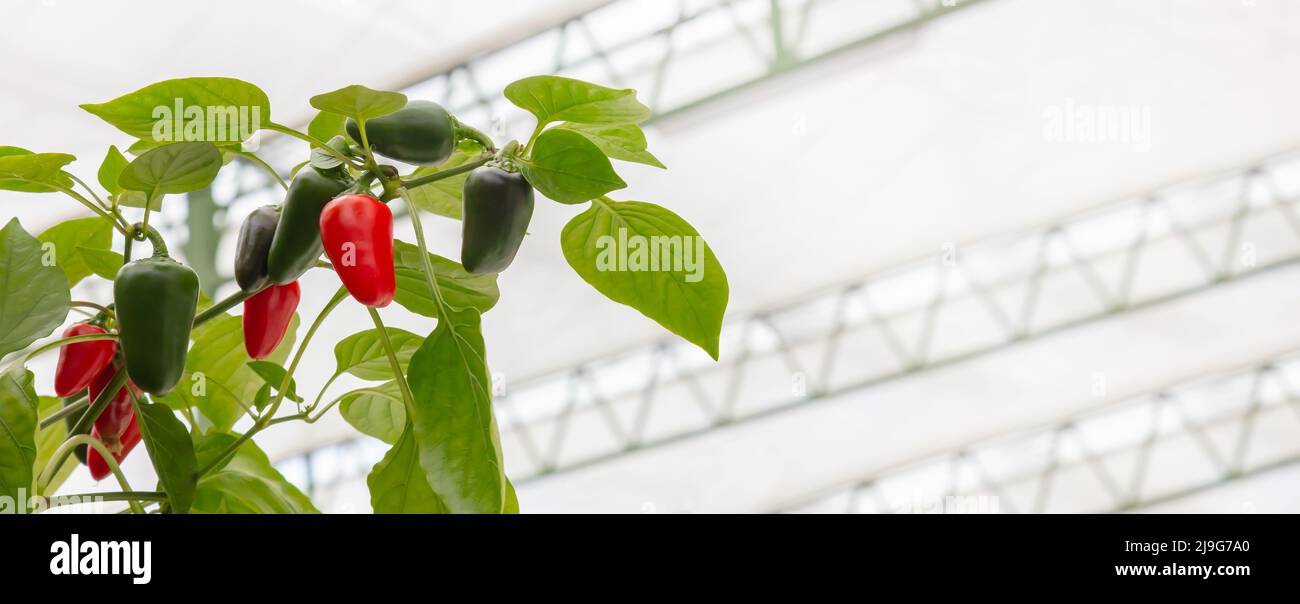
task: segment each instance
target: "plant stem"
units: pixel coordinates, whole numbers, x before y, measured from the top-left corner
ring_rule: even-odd
[[[359,165],[351,158],[328,146],[327,143],[309,135],[279,124],[271,123],[265,126],[266,129],[285,134],[304,141],[308,143],[312,146],[324,150],[345,163],[356,169],[362,169],[363,166]]]
[[[461,138],[465,138],[473,140],[477,142],[494,155],[497,150],[495,143],[491,137],[477,129],[456,120],[456,129],[458,134]]]
[[[194,320],[193,326],[197,327],[223,314],[228,310],[254,296],[265,288],[261,288],[255,292],[249,292],[239,291],[217,302],[197,315]]]
[[[159,502],[168,500],[165,492],[142,492],[128,491],[126,492],[92,493],[85,493],[69,495],[63,495],[56,497],[42,497],[48,509],[69,505],[73,505],[99,501],[109,502],[126,501],[140,501]]]
[[[381,318],[376,309],[368,308],[369,313],[379,333],[381,342],[384,348],[392,370],[402,392],[408,415],[414,415],[414,397],[407,381],[401,370],[400,364]]]
[[[110,310],[104,306],[92,302],[82,301],[72,301],[69,306],[95,309],[105,314],[113,314]]]
[[[268,410],[264,412],[254,425],[242,435],[215,459],[196,473],[200,478],[217,467],[253,436],[269,425],[282,402],[297,367],[308,345],[323,323],[325,318],[348,296],[347,288],[341,287],[318,315],[301,342],[277,392],[276,397]]]
[[[67,345],[80,342],[102,340],[116,340],[118,335],[105,333],[106,334],[89,334],[60,339],[43,345],[27,354],[25,362],[29,362],[37,356],[47,351]]]
[[[408,208],[408,213],[412,220],[423,270],[427,284],[433,296],[439,307],[439,317],[445,317],[447,306],[443,299],[439,288],[434,277],[434,273],[427,249],[427,245],[418,210],[411,199],[408,191],[404,187],[398,190],[401,197]]]
[[[484,154],[477,159],[458,166],[409,180],[402,181],[402,187],[409,189],[415,188],[472,171],[490,162],[496,156],[493,154]]]
[[[115,458],[107,449],[100,440],[87,434],[81,434],[68,439],[57,449],[38,478],[37,485],[37,494],[43,494],[46,487],[58,470],[77,446],[85,445],[94,448],[104,460],[117,480],[122,491],[127,492],[132,491]],[[136,500],[130,500],[130,505],[133,511],[138,514],[145,513]]]
[[[88,398],[82,394],[75,399],[75,403],[64,407],[40,420],[39,428],[43,430],[63,419],[86,408],[90,403]]]
[[[271,176],[283,189],[287,191],[288,185],[278,173],[267,163],[254,153],[246,151],[241,151],[240,155],[244,157],[259,166]]]
[[[128,231],[125,221],[114,215],[109,213],[70,188],[57,187],[58,190],[72,197],[99,216],[108,220],[113,224],[114,228],[124,235],[127,235]]]

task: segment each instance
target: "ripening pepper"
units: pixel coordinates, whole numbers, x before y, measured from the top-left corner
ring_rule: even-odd
[[[115,460],[119,463],[132,451],[142,438],[136,417],[132,416],[127,428],[120,438],[120,451],[112,453]],[[108,465],[97,449],[91,447],[87,453],[87,465],[92,476],[96,480],[101,480],[110,475],[111,471]],[[96,430],[92,430],[91,435],[97,438],[101,437]]]
[[[255,210],[246,217],[240,229],[235,256],[234,274],[236,282],[243,292],[253,292],[262,288],[268,281],[268,255],[280,216],[280,206],[264,206]]]
[[[322,208],[352,184],[341,177],[324,174],[309,165],[299,171],[290,186],[281,209],[280,218],[267,256],[267,266],[270,282],[283,285],[295,281],[316,263],[323,251],[319,227]]]
[[[152,257],[131,262],[121,268],[114,282],[114,296],[120,343],[129,377],[142,391],[161,396],[170,392],[180,379],[184,369],[200,289],[198,276],[193,270],[170,258],[161,236],[151,228],[146,230],[154,248]]]
[[[482,167],[473,171],[466,180],[463,190],[463,231],[461,261],[466,270],[475,274],[498,273],[506,269],[512,262],[527,232],[534,206],[534,190],[521,174],[507,172],[495,167]]]
[[[245,301],[242,322],[245,347],[249,356],[257,361],[269,357],[283,339],[301,298],[300,284],[296,281],[286,285],[272,285]]]
[[[109,365],[118,346],[114,340],[95,340],[69,344],[60,348],[59,358],[54,377],[55,394],[60,397],[68,397],[85,389],[102,369]],[[103,327],[87,323],[77,323],[63,332],[63,338],[87,335],[109,333]]]
[[[110,451],[116,451],[120,446],[119,439],[123,436],[134,419],[135,415],[131,392],[126,388],[130,387],[136,397],[140,396],[140,390],[128,379],[127,386],[122,387],[113,397],[94,423],[94,429],[100,439]],[[97,374],[90,384],[88,393],[92,404],[115,375],[117,367],[110,365]]]
[[[340,197],[330,202],[321,213],[320,222],[321,239],[340,279],[351,295],[361,304],[375,308],[385,308],[393,299],[395,291],[395,280],[392,212],[386,204],[368,195],[354,194]]]
[[[450,114],[441,106],[431,101],[417,100],[409,102],[402,110],[366,121],[367,141],[374,152],[386,157],[409,164],[423,166],[433,166],[443,163],[451,156],[456,144],[456,123]],[[348,134],[357,144],[362,142],[360,129],[355,121],[349,118],[344,125]]]
[[[64,417],[68,437],[76,436],[90,433],[94,425],[88,425],[78,432],[73,432],[81,416],[81,413],[73,413]],[[88,447],[85,445],[79,445],[74,448],[74,453],[80,462],[84,464],[88,461],[87,452]],[[62,399],[63,405],[65,408],[76,404],[80,399],[85,397],[77,396],[79,397],[66,397]]]

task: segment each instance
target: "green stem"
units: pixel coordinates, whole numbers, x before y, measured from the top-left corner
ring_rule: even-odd
[[[99,216],[108,220],[113,224],[114,228],[124,235],[128,235],[128,229],[125,221],[118,217],[107,212],[72,189],[63,187],[54,187],[58,190],[72,197],[86,207]]]
[[[26,357],[26,362],[30,362],[35,357],[45,352],[71,344],[81,342],[101,340],[116,340],[118,335],[105,333],[107,334],[89,334],[60,339],[43,345],[29,353]]]
[[[392,370],[402,392],[408,416],[414,415],[414,397],[407,381],[401,370],[400,364],[381,318],[376,309],[368,307],[369,313],[379,333],[381,342],[384,348]]]
[[[193,326],[197,327],[224,314],[226,311],[236,306],[257,294],[265,287],[254,292],[249,292],[239,291],[217,302],[197,315],[194,320]]]
[[[69,505],[83,504],[89,502],[104,501],[102,502],[136,501],[159,502],[168,500],[165,492],[141,492],[129,491],[127,492],[92,493],[85,493],[43,498],[47,509]]]
[[[110,381],[89,406],[76,423],[68,432],[72,434],[78,434],[89,433],[90,427],[108,405],[115,394],[125,386],[128,380],[127,372],[119,367]]]
[[[425,278],[432,295],[439,306],[439,316],[444,318],[448,307],[444,300],[434,277],[434,273],[427,249],[427,245],[418,210],[411,199],[408,191],[404,188],[398,190],[408,209],[415,233],[420,257]]]
[[[112,314],[112,312],[106,307],[92,302],[82,301],[72,301],[69,306],[95,309],[107,315]]]
[[[76,183],[81,185],[95,200],[100,206],[106,209],[110,207],[103,199],[98,196],[92,188],[74,174],[68,173],[68,176]]]
[[[523,150],[521,155],[524,157],[529,157],[536,141],[542,133],[547,124],[540,121],[535,128]]]
[[[93,447],[100,455],[106,463],[124,492],[131,492],[132,489],[121,470],[115,458],[107,449],[100,440],[87,434],[81,434],[68,439],[57,449],[38,478],[37,487],[37,494],[43,494],[53,476],[77,447],[83,445]],[[135,513],[140,514],[145,513],[136,500],[130,500],[130,506]]]
[[[324,150],[345,163],[356,169],[362,169],[363,167],[351,158],[331,147],[326,143],[312,136],[282,125],[274,123],[270,123],[265,126],[266,129],[281,133],[305,141],[314,147],[319,148]]]
[[[409,180],[405,180],[401,183],[404,188],[411,189],[456,176],[472,171],[490,162],[495,156],[495,154],[483,154],[477,159],[458,166]]]
[[[88,407],[90,403],[89,399],[83,394],[78,395],[75,403],[66,406],[40,420],[39,428],[43,430],[63,419]]]
[[[154,258],[169,257],[169,251],[165,241],[161,235],[157,230],[146,223],[142,222],[134,225],[131,233],[143,234],[150,242],[153,249],[152,254]],[[146,207],[145,214],[145,221],[149,216],[149,211]]]
[[[459,137],[473,140],[477,142],[487,150],[495,154],[497,149],[494,141],[486,134],[477,129],[456,120],[456,129]]]
[[[311,412],[318,407],[323,397],[330,387],[336,380],[336,379],[342,375],[341,373],[336,373],[330,377],[321,389],[312,404],[307,408],[307,412]]]
[[[258,421],[215,459],[206,466],[198,471],[197,476],[201,477],[216,468],[254,435],[269,425],[282,402],[298,365],[308,345],[323,323],[325,318],[348,296],[347,288],[341,287],[318,315],[301,342],[277,392],[276,397],[268,410],[262,414]]]
[[[241,151],[240,155],[251,161],[260,167],[276,180],[275,181],[287,192],[288,185],[272,167],[254,153],[246,151]]]

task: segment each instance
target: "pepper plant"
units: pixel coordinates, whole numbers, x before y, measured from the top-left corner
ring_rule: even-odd
[[[0,232],[0,427],[0,505],[22,512],[62,505],[56,491],[81,462],[97,480],[112,476],[121,490],[93,495],[101,500],[125,502],[133,512],[314,513],[313,503],[275,470],[253,437],[284,423],[317,421],[336,408],[357,430],[392,445],[367,478],[373,510],[382,513],[513,513],[520,508],[503,462],[480,324],[499,298],[496,275],[510,266],[528,229],[536,191],[559,204],[588,204],[559,234],[564,256],[581,278],[610,299],[630,306],[717,358],[719,331],[729,293],[723,269],[696,231],[680,217],[653,203],[614,200],[608,195],[625,187],[611,159],[664,167],[649,151],[640,124],[651,115],[634,93],[561,77],[539,76],[512,83],[504,96],[537,119],[530,138],[501,145],[432,102],[353,85],[309,99],[319,113],[304,133],[273,121],[265,92],[237,79],[201,77],[162,81],[109,101],[81,106],[134,139],[124,153],[111,146],[97,170],[98,191],[70,169],[74,156],[0,146],[0,189],[36,194],[63,193],[92,212],[32,236],[13,218]],[[215,302],[202,295],[196,273],[174,258],[149,218],[174,196],[204,189],[236,157],[262,167],[284,190],[283,202],[251,211],[240,229],[233,272],[239,291]],[[306,348],[321,343],[321,328],[341,304],[364,304],[374,326],[333,343],[337,370],[311,399],[294,377]],[[287,181],[256,154],[260,129],[307,141],[311,156],[290,170]],[[429,214],[463,222],[461,263],[429,253],[422,222]],[[341,284],[299,340],[299,280],[309,272]],[[158,478],[153,490],[132,489],[117,465],[142,442]],[[427,336],[385,327],[379,310],[391,304],[428,320]],[[631,238],[658,244],[666,258],[611,260],[609,244]],[[28,363],[41,354],[59,354],[52,395],[38,394]],[[113,281],[112,300],[73,300],[72,288],[87,278]],[[414,243],[394,240],[391,204],[400,202],[414,227]],[[330,391],[337,378],[347,373],[372,385],[340,394]],[[693,241],[702,252],[690,273],[672,253],[688,252]],[[67,324],[61,338],[42,340]]]

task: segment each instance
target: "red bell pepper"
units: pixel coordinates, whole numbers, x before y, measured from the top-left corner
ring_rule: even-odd
[[[110,363],[117,348],[115,340],[95,340],[69,344],[61,347],[54,378],[55,394],[60,397],[69,397],[85,389],[98,374]],[[63,332],[64,338],[87,335],[109,333],[102,327],[86,323],[76,323]]]
[[[284,285],[272,285],[244,302],[243,324],[243,332],[246,351],[251,358],[259,360],[269,357],[282,340],[301,299],[301,290],[298,282],[294,281]]]
[[[113,452],[122,446],[121,439],[135,421],[135,415],[131,396],[125,385],[113,397],[94,423],[94,430],[102,442]],[[109,383],[117,369],[111,364],[99,372],[89,385],[89,396],[92,403]],[[141,391],[129,379],[127,383],[136,396],[141,396]]]
[[[136,417],[132,415],[125,431],[120,437],[120,451],[112,453],[114,458],[119,464],[142,439]],[[87,460],[87,464],[93,479],[102,480],[112,472],[107,463],[95,447],[89,447]],[[93,437],[103,439],[96,427],[91,433]]]
[[[393,234],[393,219],[391,211],[386,204],[368,195],[352,194],[339,197],[328,203],[322,210],[320,224],[322,242],[338,276],[353,298],[364,305],[375,308],[385,308],[393,300],[395,289]]]

